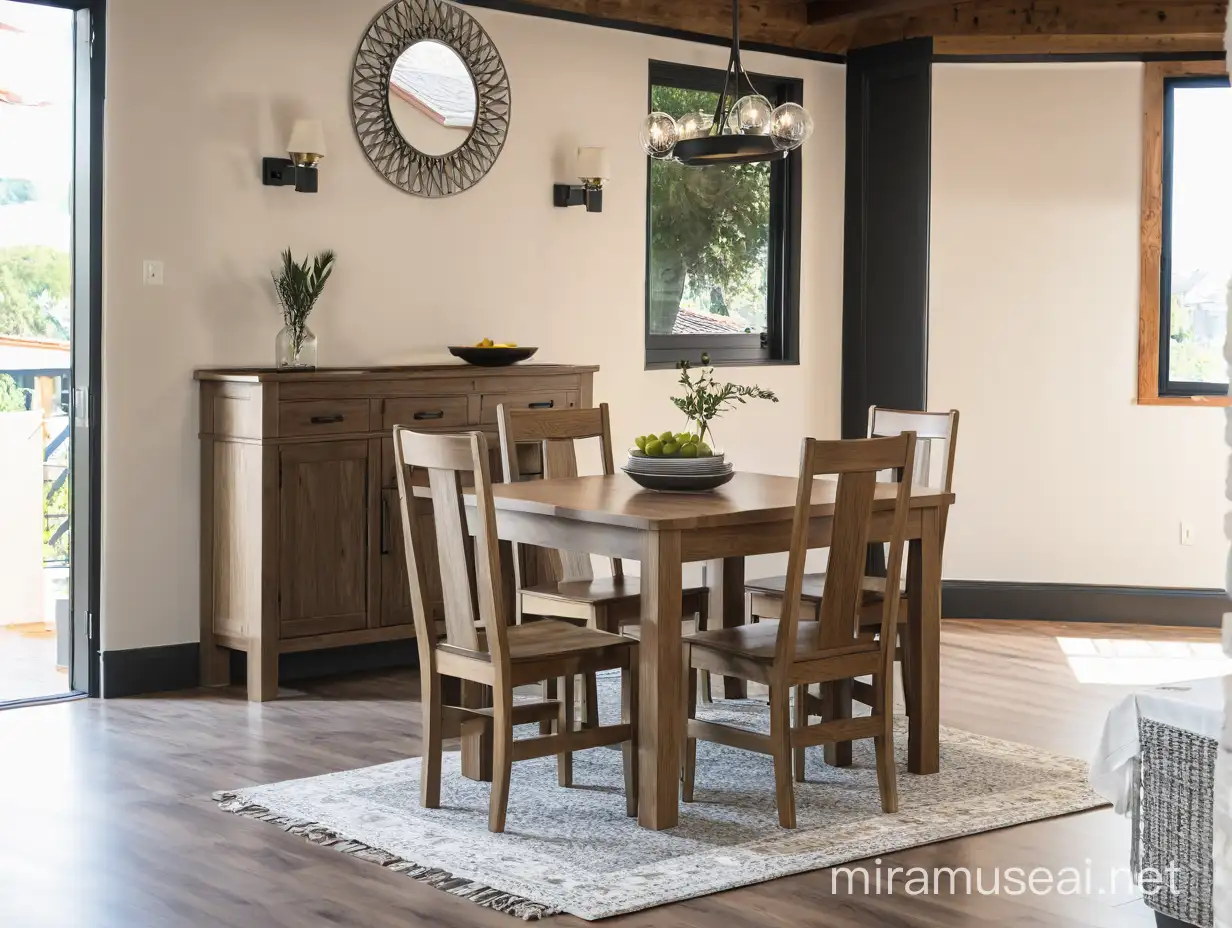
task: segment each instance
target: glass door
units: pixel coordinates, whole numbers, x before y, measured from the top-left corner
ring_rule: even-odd
[[[93,689],[97,634],[91,622],[95,578],[92,509],[96,439],[92,407],[97,370],[94,333],[98,304],[98,113],[93,105],[96,65],[90,54],[94,27],[90,10],[18,0],[0,0],[0,590],[0,705],[60,697]]]

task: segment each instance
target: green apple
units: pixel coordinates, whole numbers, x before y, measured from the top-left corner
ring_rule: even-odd
[[[680,456],[686,458],[696,458],[698,455],[698,446],[694,443],[690,442],[683,445],[680,449]]]
[[[638,436],[635,440],[636,447],[640,450],[645,451],[645,447],[647,443],[647,438],[644,436]]]
[[[661,456],[664,452],[664,446],[662,442],[653,438],[646,441],[644,451],[649,456]]]
[[[664,442],[662,446],[662,453],[666,456],[671,456],[676,454],[680,450],[680,445],[674,441],[667,442]]]
[[[674,440],[674,433],[670,431],[666,431],[658,436],[660,441],[666,443]]]
[[[698,457],[707,457],[712,455],[712,451],[709,445],[704,442],[698,442],[696,445],[696,453]]]

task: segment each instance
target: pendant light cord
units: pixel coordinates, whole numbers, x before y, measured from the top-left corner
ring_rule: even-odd
[[[732,0],[732,46],[722,91],[714,114],[711,135],[722,135],[727,130],[728,96],[729,87],[734,79],[731,97],[732,105],[741,95],[741,80],[742,76],[751,94],[756,95],[757,92],[742,65],[740,57],[740,0]]]

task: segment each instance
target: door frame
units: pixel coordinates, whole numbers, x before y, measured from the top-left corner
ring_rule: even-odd
[[[75,91],[72,329],[72,352],[70,389],[73,423],[71,512],[72,552],[71,571],[72,651],[69,694],[46,699],[26,700],[7,705],[51,701],[83,695],[100,697],[101,482],[102,468],[101,442],[104,120],[106,64],[106,0],[17,0],[24,3],[53,7],[87,14],[89,71],[83,74],[79,66],[81,49],[79,35],[81,16],[74,23]],[[87,461],[85,485],[77,483],[77,457],[83,450]],[[80,357],[87,371],[84,384],[77,381]],[[85,136],[89,149],[83,157],[75,146]],[[88,107],[88,126],[81,126],[82,105]],[[86,442],[77,441],[83,418]],[[84,212],[86,228],[79,228],[79,220]],[[79,344],[87,351],[83,359],[79,354]],[[83,521],[85,531],[78,530]]]

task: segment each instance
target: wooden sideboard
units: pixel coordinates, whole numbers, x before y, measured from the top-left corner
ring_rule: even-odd
[[[483,429],[496,449],[496,410],[500,403],[536,408],[591,407],[593,367],[539,364],[497,368],[444,364],[412,367],[289,371],[270,369],[199,370],[201,462],[201,684],[222,685],[229,682],[229,650],[247,651],[248,698],[257,702],[276,698],[279,654],[412,638],[414,631],[402,545],[392,439],[395,423],[438,432]],[[493,476],[501,474],[494,453]]]

